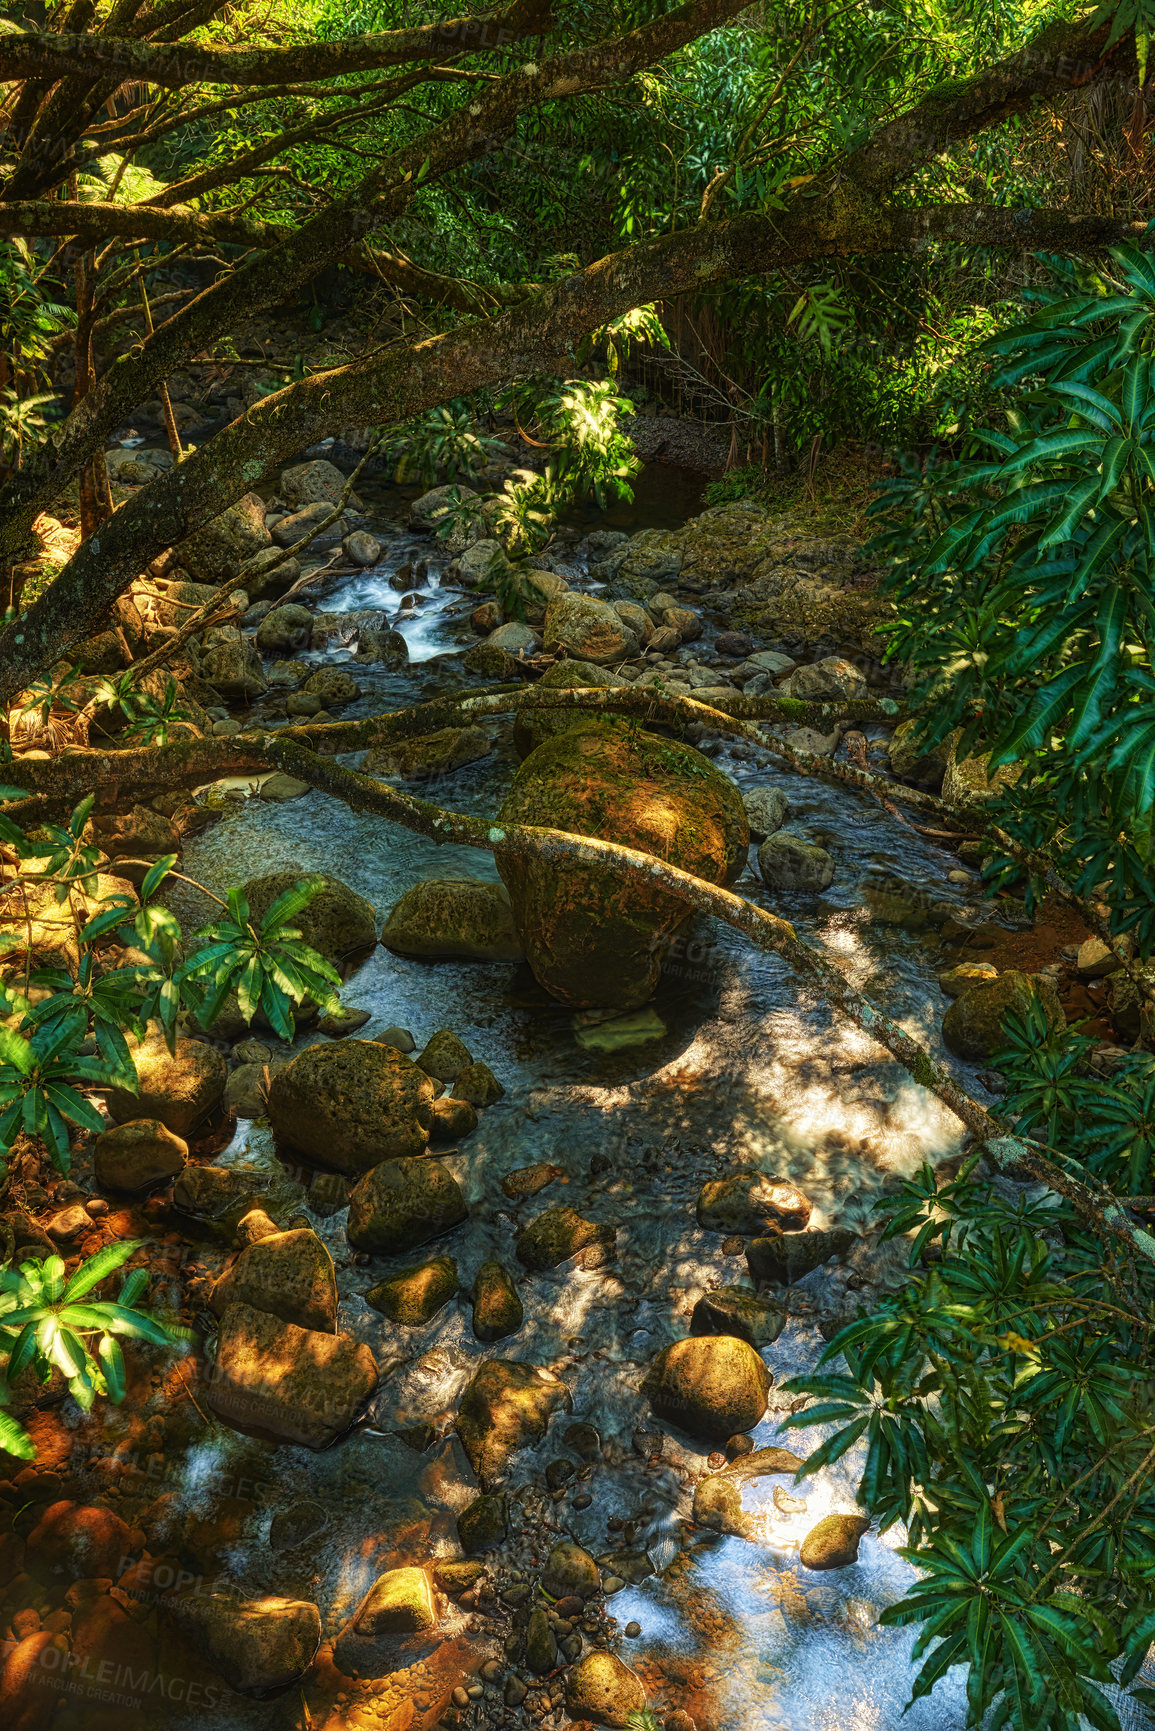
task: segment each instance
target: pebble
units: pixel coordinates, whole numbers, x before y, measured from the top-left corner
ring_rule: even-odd
[[[109,1203],[103,1198],[90,1198],[84,1205],[89,1215],[94,1218],[101,1218],[109,1213]]]
[[[593,1499],[591,1495],[587,1493],[583,1493],[573,1499],[573,1507],[578,1510],[583,1510],[591,1506]]]
[[[502,1674],[502,1667],[499,1661],[492,1658],[482,1665],[480,1672],[481,1677],[488,1682],[495,1682],[499,1680]]]
[[[613,1574],[606,1576],[603,1585],[603,1591],[606,1596],[610,1596],[622,1590],[627,1583],[621,1578]]]
[[[640,1623],[636,1621],[631,1621],[625,1626],[624,1633],[627,1638],[636,1638],[641,1635],[642,1630]]]
[[[377,1042],[384,1045],[390,1046],[404,1054],[410,1053],[416,1049],[416,1042],[412,1034],[408,1030],[395,1026],[391,1026],[375,1037]]]
[[[560,1620],[569,1620],[580,1616],[584,1609],[584,1601],[576,1595],[567,1595],[557,1601],[555,1610]]]
[[[504,1688],[504,1701],[507,1707],[519,1707],[526,1701],[528,1691],[524,1683],[514,1676],[509,1676],[506,1680]]]
[[[454,1705],[459,1708],[464,1708],[469,1705],[470,1697],[466,1689],[461,1684],[454,1688],[451,1699]]]

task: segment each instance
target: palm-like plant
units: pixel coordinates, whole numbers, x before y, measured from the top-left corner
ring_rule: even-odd
[[[183,992],[191,988],[201,996],[197,1013],[203,1026],[210,1027],[232,991],[236,992],[241,1013],[248,1022],[260,1011],[280,1038],[291,1041],[296,1031],[291,1007],[310,997],[323,1008],[337,1008],[338,1000],[334,988],[340,984],[340,975],[323,957],[302,941],[300,931],[292,923],[322,889],[324,879],[311,876],[278,896],[258,926],[251,923],[249,906],[239,888],[228,892],[228,917],[204,927],[197,937],[209,940],[173,976]]]
[[[58,1370],[81,1409],[88,1412],[98,1394],[119,1405],[126,1393],[126,1374],[120,1338],[135,1338],[157,1346],[181,1347],[191,1339],[191,1332],[140,1307],[138,1301],[149,1285],[147,1270],[136,1270],[126,1278],[115,1301],[91,1298],[94,1289],[137,1253],[140,1241],[119,1241],[96,1252],[67,1279],[64,1261],[58,1256],[28,1260],[0,1271],[0,1357],[7,1359],[0,1372],[0,1409],[10,1403],[13,1385],[22,1374],[31,1369],[43,1384]],[[0,1410],[0,1449],[23,1458],[33,1458],[36,1451],[29,1435],[10,1414]]]

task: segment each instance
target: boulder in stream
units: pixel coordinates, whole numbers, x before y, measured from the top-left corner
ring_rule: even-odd
[[[573,1409],[569,1387],[546,1369],[521,1362],[492,1359],[484,1362],[462,1395],[456,1426],[457,1433],[482,1487],[489,1490],[503,1475],[514,1453],[543,1439],[554,1411]]]
[[[789,806],[787,798],[779,789],[771,787],[757,787],[743,791],[742,796],[752,838],[763,840],[779,831],[788,814]]]
[[[390,1320],[402,1326],[413,1327],[426,1325],[453,1297],[458,1289],[458,1271],[456,1261],[450,1256],[440,1256],[420,1265],[400,1270],[366,1293],[366,1301]]]
[[[732,1335],[747,1341],[756,1350],[773,1343],[781,1333],[786,1321],[786,1312],[782,1306],[745,1288],[723,1285],[703,1295],[694,1306],[690,1322],[691,1333],[695,1335]]]
[[[528,1270],[538,1272],[553,1268],[580,1256],[582,1267],[589,1268],[601,1266],[612,1258],[616,1241],[616,1229],[612,1224],[595,1222],[581,1216],[572,1207],[558,1206],[547,1210],[532,1221],[517,1235],[516,1246],[518,1258]]]
[[[316,1450],[326,1447],[348,1429],[378,1384],[377,1365],[369,1348],[346,1335],[304,1329],[242,1302],[227,1305],[218,1330],[216,1357],[208,1385],[207,1401],[220,1418],[242,1430],[254,1429]]]
[[[544,631],[544,647],[547,654],[564,654],[597,664],[613,663],[633,656],[638,652],[638,640],[611,604],[581,592],[570,591],[550,602],[545,614]]]
[[[572,1597],[588,1600],[598,1594],[601,1585],[598,1566],[593,1556],[573,1539],[564,1539],[549,1554],[541,1576],[541,1588],[552,1598],[556,1600]]]
[[[790,677],[789,694],[792,698],[825,703],[836,702],[841,699],[857,699],[867,695],[867,681],[859,669],[844,657],[832,656],[797,668]]]
[[[357,1634],[374,1638],[382,1635],[424,1633],[436,1627],[437,1619],[429,1576],[422,1567],[402,1566],[387,1571],[377,1578],[354,1614],[352,1625]]]
[[[94,1149],[94,1170],[97,1183],[100,1187],[127,1192],[139,1192],[178,1176],[185,1166],[188,1155],[188,1143],[155,1118],[139,1118],[115,1125],[97,1137]]]
[[[273,1596],[238,1603],[235,1593],[218,1595],[202,1592],[166,1601],[167,1613],[224,1681],[238,1692],[260,1696],[284,1688],[303,1675],[312,1663],[321,1642],[322,1624],[316,1603]]]
[[[467,1212],[461,1189],[449,1170],[433,1159],[411,1160],[390,1159],[377,1164],[358,1182],[351,1194],[347,1229],[350,1242],[355,1248],[378,1254],[400,1254],[426,1243],[452,1229],[464,1219]]]
[[[134,1094],[125,1089],[111,1088],[106,1095],[110,1117],[119,1125],[143,1118],[156,1119],[179,1138],[187,1139],[191,1131],[206,1118],[223,1097],[228,1075],[225,1059],[217,1049],[202,1041],[179,1038],[171,1054],[162,1033],[154,1030],[138,1043],[129,1038],[129,1046],[138,1077],[138,1092]]]
[[[361,1174],[380,1164],[423,1152],[428,1143],[432,1124],[433,1084],[428,1076],[395,1048],[370,1041],[345,1039],[306,1048],[271,1078],[267,1102],[269,1119],[277,1138],[327,1166],[344,1174]]]
[[[543,707],[521,709],[514,715],[513,734],[515,747],[523,758],[545,741],[569,730],[578,722],[588,718],[588,714],[576,707],[553,710]],[[558,690],[628,688],[630,684],[621,674],[588,660],[566,659],[555,663],[536,684],[535,691]]]
[[[772,1379],[760,1356],[746,1340],[724,1335],[691,1336],[660,1351],[643,1384],[656,1414],[697,1438],[723,1441],[738,1432],[752,1430],[764,1415]]]
[[[381,943],[393,952],[427,959],[514,963],[525,959],[515,926],[509,894],[503,883],[469,879],[428,880],[407,891],[390,911],[381,935]]]
[[[282,894],[298,885],[306,875],[319,875],[323,881],[321,890],[292,921],[304,942],[334,964],[342,963],[374,948],[377,940],[376,914],[371,905],[341,880],[327,874],[281,871],[250,879],[242,887],[253,920],[259,923]]]
[[[1063,1031],[1066,1021],[1054,984],[1045,974],[1029,976],[1020,970],[1010,969],[989,983],[972,986],[953,1001],[943,1017],[942,1028],[944,1042],[950,1051],[962,1059],[973,1062],[986,1061],[1008,1044],[1003,1022],[1009,1013],[1024,1015],[1034,1001],[1040,1003],[1051,1031]]]
[[[594,1649],[585,1655],[568,1673],[566,1683],[566,1706],[572,1720],[588,1720],[613,1728],[626,1728],[632,1714],[642,1712],[646,1704],[645,1690],[639,1677],[616,1655],[606,1650]]]
[[[502,1263],[494,1258],[481,1263],[475,1278],[472,1293],[473,1328],[476,1339],[488,1342],[504,1338],[515,1333],[521,1328],[524,1318],[523,1306],[510,1275]]]
[[[773,1226],[783,1230],[805,1228],[812,1212],[812,1203],[794,1183],[770,1178],[764,1173],[746,1171],[723,1179],[707,1181],[699,1194],[696,1207],[697,1222],[702,1229],[731,1234],[760,1234]]]
[[[831,1514],[818,1522],[807,1534],[802,1543],[800,1558],[803,1567],[815,1571],[823,1571],[846,1567],[857,1561],[860,1541],[870,1524],[869,1517],[856,1514]]]
[[[687,745],[614,722],[587,718],[535,749],[521,766],[498,815],[499,821],[530,824],[608,839],[649,852],[710,882],[730,884],[744,869],[750,832],[737,787],[707,759]],[[511,895],[516,923],[534,976],[552,995],[576,1008],[636,1008],[650,997],[658,984],[666,942],[691,911],[679,896],[646,878],[626,880],[593,864],[512,856],[498,850],[496,860]]]
[[[756,1284],[768,1283],[789,1285],[799,1280],[832,1257],[843,1258],[855,1243],[857,1234],[847,1228],[784,1233],[779,1230],[751,1240],[746,1245],[746,1258],[749,1271]]]
[[[265,504],[256,493],[246,493],[242,498],[178,544],[175,550],[179,565],[196,580],[217,585],[237,575],[243,562],[270,544],[271,536],[265,525]]]
[[[323,1241],[308,1227],[267,1234],[242,1249],[233,1264],[214,1283],[209,1302],[215,1314],[222,1317],[228,1304],[239,1301],[303,1328],[332,1334],[336,1328],[338,1296],[333,1260]]]
[[[758,864],[760,875],[768,888],[789,892],[817,893],[825,889],[833,882],[835,869],[832,857],[825,849],[788,832],[780,830],[763,841],[758,851]]]

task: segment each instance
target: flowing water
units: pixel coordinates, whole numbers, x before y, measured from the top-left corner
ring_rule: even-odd
[[[506,1094],[447,1163],[463,1186],[471,1218],[434,1249],[455,1255],[466,1291],[481,1260],[496,1254],[512,1268],[515,1231],[543,1208],[562,1201],[618,1228],[616,1261],[591,1272],[569,1265],[522,1281],[525,1327],[495,1349],[474,1340],[466,1303],[451,1303],[424,1329],[396,1329],[365,1303],[366,1290],[410,1257],[358,1266],[345,1241],[343,1213],[309,1216],[334,1253],[341,1294],[340,1325],[397,1367],[382,1381],[366,1429],[321,1455],[285,1446],[275,1452],[278,1503],[311,1498],[326,1511],[324,1535],[295,1551],[269,1548],[269,1511],[255,1515],[230,1565],[246,1589],[308,1593],[335,1636],[382,1563],[456,1554],[453,1517],[477,1492],[450,1426],[463,1388],[484,1356],[514,1357],[550,1368],[572,1389],[573,1415],[597,1427],[603,1447],[588,1476],[553,1500],[541,1481],[571,1418],[558,1415],[542,1445],[516,1456],[510,1476],[521,1528],[487,1562],[530,1577],[553,1532],[569,1532],[597,1556],[623,1547],[647,1552],[654,1572],[608,1602],[619,1632],[635,1620],[642,1634],[619,1642],[660,1713],[684,1706],[707,1731],[953,1731],[966,1720],[961,1674],[954,1672],[903,1718],[912,1680],[912,1632],[879,1628],[876,1616],[911,1584],[898,1530],[865,1536],[856,1565],[818,1575],[800,1567],[799,1541],[821,1515],[855,1509],[856,1454],[801,1486],[806,1514],[780,1515],[770,1496],[788,1477],[758,1480],[743,1492],[754,1538],[722,1536],[689,1526],[693,1479],[706,1465],[695,1443],[668,1433],[658,1459],[633,1446],[634,1432],[657,1428],[638,1387],[657,1350],[686,1332],[689,1310],[708,1286],[746,1281],[744,1262],[723,1256],[721,1236],[697,1228],[693,1204],[702,1182],[744,1164],[800,1183],[815,1205],[812,1225],[847,1224],[865,1232],[883,1186],[960,1150],[960,1124],[852,1026],[828,1010],[777,958],[753,951],[731,928],[698,919],[672,954],[647,1041],[599,1051],[569,1011],[543,996],[524,969],[404,960],[380,947],[343,988],[343,1002],[370,1012],[363,1038],[400,1023],[421,1045],[436,1028],[451,1027],[505,1084]],[[881,867],[937,897],[966,902],[946,873],[958,863],[854,790],[802,779],[724,747],[716,759],[742,787],[779,785],[791,801],[790,828],[831,848],[838,876],[823,897],[778,898],[776,907],[940,1057],[935,951],[918,935],[871,921],[862,891]],[[407,888],[429,876],[495,877],[491,855],[429,841],[314,792],[285,804],[235,798],[221,821],[187,846],[184,869],[216,891],[267,870],[320,869],[342,878],[384,914]],[[409,641],[409,673],[354,665],[364,696],[344,713],[357,716],[460,687],[456,663],[473,598],[438,584],[444,554],[380,516],[370,525],[386,545],[382,563],[324,595],[326,610],[378,609]],[[763,1355],[776,1385],[753,1442],[808,1450],[826,1433],[782,1429],[789,1401],[776,1386],[814,1363],[824,1344],[814,1312],[870,1280],[886,1251],[866,1242],[847,1267],[822,1268],[793,1291],[791,1321]],[[422,1706],[423,1671],[400,1678],[346,1678],[340,1696],[312,1700],[316,1726],[380,1724],[408,1689]],[[430,796],[458,810],[493,812],[517,764],[505,727],[491,756],[437,785]],[[223,1431],[185,1463],[176,1495],[193,1507],[205,1483],[228,1481],[253,1444]],[[242,1120],[221,1162],[273,1177],[279,1168],[266,1124]],[[472,1635],[456,1609],[441,1632],[460,1682],[500,1648]],[[563,1172],[539,1197],[515,1204],[500,1189],[504,1174],[542,1160]],[[416,556],[429,562],[417,605],[404,610],[388,576]],[[666,480],[629,527],[673,520],[679,503]],[[489,1684],[469,1714],[480,1723],[520,1722]],[[441,1440],[419,1455],[391,1433],[427,1421]],[[736,887],[755,900],[769,900],[751,871]],[[318,659],[347,664],[352,650],[337,644]],[[976,1096],[986,1098],[977,1077],[958,1066]]]

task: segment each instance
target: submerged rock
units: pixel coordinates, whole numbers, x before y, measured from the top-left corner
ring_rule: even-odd
[[[523,1306],[510,1275],[502,1263],[494,1258],[482,1263],[475,1278],[472,1292],[473,1330],[477,1339],[488,1342],[508,1337],[520,1329],[524,1319]]]
[[[746,1538],[757,1538],[760,1524],[758,1517],[747,1513],[742,1507],[741,1490],[743,1485],[774,1474],[794,1474],[803,1463],[800,1457],[784,1449],[767,1448],[748,1453],[731,1462],[724,1470],[711,1474],[699,1481],[694,1493],[693,1516],[695,1523],[710,1529]],[[778,1507],[777,1486],[774,1500]]]
[[[334,1264],[328,1249],[311,1229],[301,1228],[267,1235],[248,1245],[213,1286],[209,1306],[220,1317],[230,1302],[243,1302],[303,1328],[333,1333],[336,1328],[338,1298]]]
[[[531,1222],[517,1235],[516,1249],[519,1260],[531,1271],[544,1271],[580,1255],[584,1267],[598,1267],[613,1256],[616,1239],[616,1227],[586,1219],[570,1207],[560,1206],[548,1210]]]
[[[480,1495],[464,1509],[458,1517],[458,1533],[462,1549],[469,1556],[476,1556],[496,1547],[503,1543],[508,1531],[508,1500],[505,1493]]]
[[[458,1268],[453,1257],[442,1256],[420,1265],[402,1270],[390,1276],[366,1294],[366,1301],[393,1322],[410,1327],[425,1325],[449,1302],[458,1290]]]
[[[360,1180],[351,1193],[347,1230],[349,1241],[355,1248],[379,1254],[396,1254],[411,1250],[449,1231],[466,1217],[467,1211],[461,1189],[449,1171],[435,1160],[391,1160],[378,1163]]]
[[[487,1489],[502,1477],[515,1451],[541,1441],[556,1409],[571,1410],[572,1400],[568,1387],[548,1370],[521,1362],[492,1359],[483,1364],[463,1394],[456,1424],[457,1433],[480,1483]]]
[[[316,1450],[327,1446],[348,1429],[378,1384],[377,1367],[369,1348],[346,1335],[306,1330],[244,1303],[230,1303],[222,1314],[215,1358],[206,1396],[212,1409],[227,1422],[243,1429],[256,1429]]]
[[[501,882],[465,879],[424,881],[406,892],[390,911],[381,935],[381,944],[397,953],[429,959],[508,963],[518,963],[525,958],[515,925],[509,893]]]
[[[860,1539],[870,1526],[869,1517],[855,1514],[831,1514],[820,1521],[807,1534],[801,1545],[800,1558],[803,1567],[815,1571],[823,1571],[845,1567],[857,1561]]]
[[[833,858],[825,849],[788,832],[779,830],[762,843],[758,851],[758,864],[760,875],[768,888],[791,892],[815,893],[827,889],[833,880],[835,871]]]
[[[793,1284],[833,1257],[844,1257],[856,1241],[856,1234],[846,1227],[829,1229],[787,1233],[778,1232],[753,1239],[746,1246],[747,1265],[752,1278],[758,1283]]]
[[[656,1414],[698,1438],[722,1440],[757,1426],[765,1412],[772,1378],[758,1354],[747,1341],[728,1335],[693,1336],[674,1343],[660,1352],[646,1378],[645,1388]]]
[[[97,1137],[94,1148],[94,1173],[99,1187],[127,1192],[139,1192],[178,1176],[184,1168],[188,1157],[188,1143],[154,1117],[128,1120],[105,1131]]]
[[[586,719],[536,749],[523,763],[499,812],[499,821],[532,824],[610,839],[646,851],[713,883],[731,883],[745,865],[749,831],[737,787],[707,759],[688,746],[615,723]],[[687,903],[649,880],[626,880],[594,865],[515,857],[497,851],[497,866],[510,891],[516,921],[534,977],[554,996],[575,1007],[637,1008],[651,996],[659,980],[666,940],[689,915]]]
[[[587,1600],[595,1596],[600,1589],[599,1570],[594,1558],[574,1540],[567,1539],[556,1545],[547,1560],[541,1578],[541,1588],[555,1600],[571,1597]]]
[[[696,1208],[697,1222],[703,1229],[732,1234],[762,1234],[769,1226],[784,1229],[799,1229],[807,1226],[812,1210],[812,1204],[802,1191],[792,1183],[769,1178],[763,1173],[743,1172],[724,1179],[708,1181],[699,1193]]]
[[[427,1146],[432,1126],[433,1084],[427,1075],[394,1047],[375,1042],[348,1039],[306,1048],[272,1077],[268,1092],[268,1118],[278,1138],[339,1172],[357,1175],[380,1163],[421,1153]]]
[[[747,1341],[755,1350],[771,1344],[779,1337],[786,1320],[786,1311],[779,1305],[745,1288],[724,1285],[704,1295],[697,1302],[691,1315],[690,1328],[693,1335],[732,1335]]]
[[[942,1028],[944,1043],[956,1056],[974,1062],[988,1059],[1008,1044],[1004,1023],[1008,1014],[1025,1015],[1033,1001],[1041,1004],[1050,1030],[1061,1031],[1067,1023],[1053,983],[1045,974],[1029,975],[1011,968],[989,984],[972,986],[953,1001],[943,1017]]]
[[[110,1117],[119,1125],[144,1118],[157,1120],[175,1135],[185,1140],[219,1103],[224,1093],[228,1072],[223,1054],[205,1042],[181,1038],[176,1041],[174,1053],[170,1053],[162,1032],[150,1032],[142,1042],[128,1041],[139,1082],[137,1094],[118,1088],[109,1089],[106,1095]]]
[[[168,1613],[212,1667],[234,1690],[259,1696],[283,1688],[302,1676],[312,1663],[321,1642],[322,1628],[318,1607],[312,1602],[271,1596],[238,1603],[235,1594],[212,1595],[201,1592],[166,1602]]]
[[[430,734],[399,739],[371,746],[362,762],[363,773],[376,776],[391,776],[414,780],[435,779],[449,774],[488,755],[493,747],[487,732],[479,726],[448,727]]]

